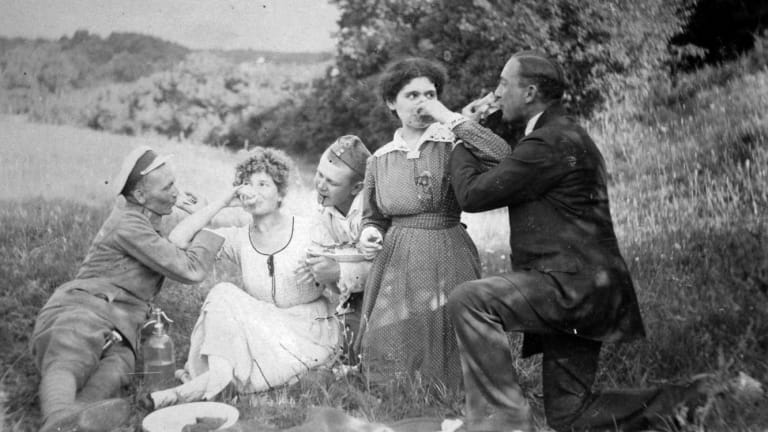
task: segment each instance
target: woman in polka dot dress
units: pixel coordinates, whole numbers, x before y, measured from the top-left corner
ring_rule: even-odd
[[[364,190],[363,230],[360,243],[364,253],[376,256],[366,284],[362,312],[362,321],[357,343],[363,369],[371,381],[385,381],[401,376],[420,377],[432,382],[438,381],[456,389],[461,383],[461,369],[455,336],[445,310],[446,299],[451,290],[462,282],[480,278],[480,264],[476,248],[460,221],[460,209],[451,187],[449,161],[455,139],[451,130],[418,113],[422,103],[440,96],[446,76],[442,66],[422,58],[408,58],[390,64],[381,77],[380,90],[387,107],[400,119],[402,126],[395,132],[393,140],[379,149],[368,161]]]

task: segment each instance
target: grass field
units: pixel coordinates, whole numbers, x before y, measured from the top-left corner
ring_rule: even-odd
[[[717,81],[714,68],[689,79],[707,84],[663,104],[615,105],[587,125],[606,157],[611,175],[612,210],[621,247],[635,280],[648,335],[647,340],[627,345],[605,347],[598,384],[605,386],[642,386],[709,372],[725,385],[741,371],[763,383],[768,382],[768,232],[765,214],[768,202],[768,71]],[[10,431],[36,430],[39,415],[35,392],[38,378],[25,349],[36,312],[57,285],[71,278],[109,207],[109,177],[130,147],[145,142],[163,152],[175,154],[174,163],[181,187],[212,197],[229,183],[236,155],[190,143],[122,137],[66,127],[29,124],[15,117],[0,118],[0,305],[1,389],[7,402],[1,419]],[[249,398],[226,392],[221,398],[239,407],[243,415],[280,428],[302,422],[307,406],[330,405],[371,420],[385,421],[423,414],[460,415],[462,397],[414,382],[397,382],[385,388],[370,388],[359,375],[337,380],[319,373],[293,386]],[[762,431],[768,429],[768,402],[764,396],[747,400],[727,391],[725,396],[712,398],[696,423],[686,426],[686,431]],[[206,291],[215,280],[215,275],[195,289],[168,283],[158,300],[177,321],[173,329],[180,364],[185,359],[188,335]],[[486,274],[504,270],[508,253],[505,212],[500,211],[463,218],[480,249]],[[514,363],[534,407],[540,406],[540,382],[536,358]],[[304,161],[288,207],[297,212],[307,212],[311,161]],[[139,423],[143,413],[136,411],[132,427]]]
[[[13,348],[0,355],[4,372],[0,384],[10,396],[7,415],[14,430],[33,430],[38,416],[35,391],[38,378],[25,349],[36,313],[56,286],[73,277],[93,236],[106,216],[112,199],[111,176],[118,170],[122,157],[134,146],[148,144],[160,152],[174,154],[172,161],[180,188],[211,198],[231,184],[235,163],[243,156],[207,146],[170,141],[160,138],[132,138],[69,127],[28,123],[22,117],[0,117],[0,163],[4,169],[0,173],[0,273],[3,280],[0,291],[0,315],[10,318],[0,326],[0,343]],[[221,274],[210,278],[196,289],[169,282],[158,300],[175,320],[174,331],[179,361],[183,362],[188,342],[184,339],[192,328],[199,307],[209,288]],[[506,227],[506,211],[499,211],[483,215],[467,215],[465,219],[475,240],[484,246],[489,258],[485,263],[496,271],[503,269],[508,249],[506,228],[496,232],[489,227]],[[287,210],[297,214],[309,214],[315,201],[311,191],[312,161],[298,159],[294,185],[286,202]],[[243,221],[241,212],[231,210],[223,216],[234,223]],[[289,415],[285,419],[277,418],[276,424],[291,424]],[[316,404],[316,399],[306,398],[306,404]],[[358,397],[370,397],[359,391]],[[328,398],[326,405],[336,404]],[[409,394],[405,389],[394,390]]]

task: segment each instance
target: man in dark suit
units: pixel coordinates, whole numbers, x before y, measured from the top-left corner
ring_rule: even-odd
[[[451,163],[452,180],[457,199],[465,211],[476,212],[507,206],[509,214],[512,271],[504,274],[465,283],[454,289],[447,303],[460,345],[466,395],[468,430],[530,430],[530,410],[512,368],[513,361],[506,332],[524,332],[523,357],[543,352],[542,367],[544,406],[548,424],[557,431],[584,430],[636,430],[646,428],[672,414],[676,405],[698,396],[698,385],[645,389],[592,392],[592,388],[602,342],[622,342],[644,337],[644,330],[633,283],[619,249],[610,214],[605,163],[594,142],[574,118],[567,116],[559,103],[565,89],[564,73],[559,65],[541,53],[528,51],[514,54],[503,68],[495,95],[505,121],[526,124],[525,136],[512,146],[476,122],[481,102],[468,105],[461,114],[453,113],[436,101],[425,101],[423,111],[449,126],[463,143],[455,148]],[[498,164],[489,170],[467,149],[470,145],[498,156]]]

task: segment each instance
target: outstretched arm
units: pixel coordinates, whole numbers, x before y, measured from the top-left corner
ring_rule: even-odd
[[[205,230],[199,232],[185,248],[180,247],[160,235],[152,226],[143,215],[136,213],[127,215],[117,228],[115,234],[115,240],[125,253],[162,275],[185,284],[197,283],[203,280],[211,269],[217,252],[224,242],[224,238],[212,232]]]
[[[222,209],[230,205],[231,202],[236,199],[241,186],[237,186],[232,188],[221,197],[213,201],[197,211],[180,221],[173,229],[168,236],[169,241],[181,248],[186,248],[197,233],[208,224],[215,215]]]
[[[484,211],[534,200],[552,186],[557,180],[559,171],[555,167],[557,162],[549,145],[540,140],[527,138],[519,143],[512,154],[490,170],[486,170],[478,159],[465,148],[457,147],[453,152],[451,158],[452,183],[457,200],[464,211],[477,212]]]
[[[481,166],[485,169],[495,166],[510,155],[512,151],[508,143],[489,129],[482,126],[477,122],[480,116],[479,106],[485,103],[486,97],[472,102],[462,109],[462,114],[453,112],[446,107],[438,100],[425,101],[419,109],[435,118],[439,122],[451,128],[461,144],[468,150],[481,162]]]

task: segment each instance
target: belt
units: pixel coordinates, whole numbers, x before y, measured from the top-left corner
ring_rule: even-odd
[[[457,215],[442,213],[421,213],[419,214],[404,216],[397,216],[392,218],[392,226],[433,230],[452,228],[460,223],[460,218],[458,214]]]

